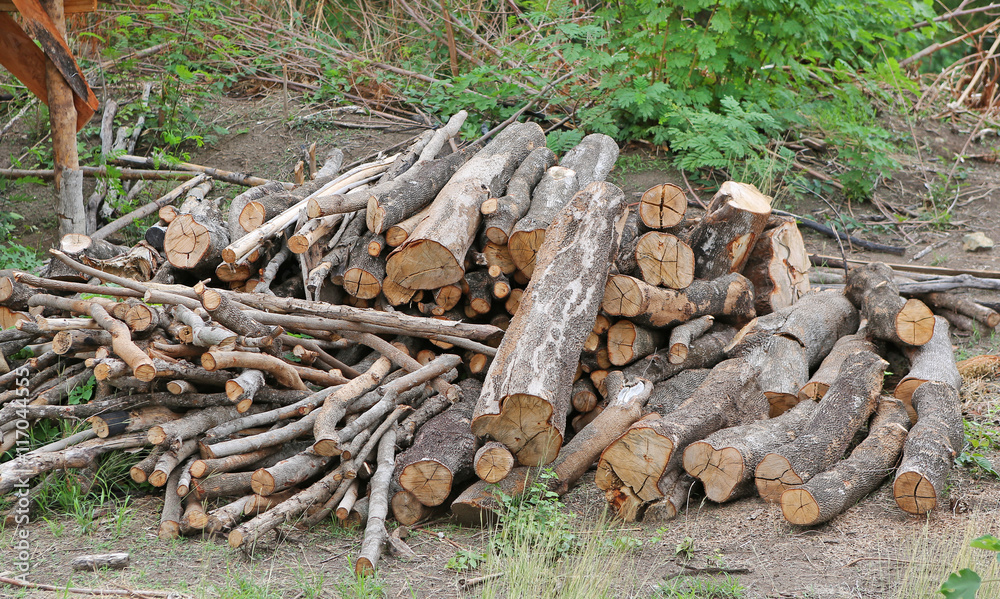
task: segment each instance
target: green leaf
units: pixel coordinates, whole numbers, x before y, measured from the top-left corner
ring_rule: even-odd
[[[985,535],[971,541],[969,546],[976,548],[997,552],[997,558],[1000,562],[1000,539],[992,535]]]
[[[956,573],[952,573],[942,585],[940,591],[946,599],[976,599],[976,595],[981,585],[982,579],[977,573],[970,569],[965,568]]]

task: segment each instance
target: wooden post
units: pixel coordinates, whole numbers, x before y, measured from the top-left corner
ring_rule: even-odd
[[[76,133],[77,116],[72,89],[52,60],[46,60],[46,83],[52,135],[58,222],[60,234],[86,233],[86,213],[83,198],[83,174],[80,169]],[[43,6],[55,24],[59,33],[65,38],[66,30],[63,0],[43,0]]]

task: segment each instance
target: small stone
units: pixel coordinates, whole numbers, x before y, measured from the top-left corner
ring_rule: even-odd
[[[974,233],[966,234],[963,238],[963,249],[968,252],[972,252],[982,250],[987,250],[993,248],[994,244],[993,240],[988,237],[982,232],[976,232]]]

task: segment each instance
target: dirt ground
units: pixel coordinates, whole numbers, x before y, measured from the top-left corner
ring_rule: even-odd
[[[682,566],[729,569],[747,590],[745,597],[839,599],[919,596],[900,590],[901,581],[918,573],[948,573],[955,550],[940,545],[1000,531],[1000,481],[977,478],[968,470],[955,470],[950,479],[949,504],[920,520],[898,511],[886,485],[828,524],[809,529],[787,525],[777,507],[752,498],[720,506],[694,498],[685,514],[670,522],[617,525],[612,534],[642,540],[616,581],[617,597],[651,597],[655,586],[682,573],[708,575],[715,571],[683,570]],[[29,525],[33,582],[78,587],[165,589],[207,597],[348,597],[349,565],[360,545],[360,534],[333,526],[304,532],[289,526],[248,553],[230,550],[222,538],[190,539],[164,544],[154,536],[162,499],[156,495],[136,495],[123,513],[111,509],[94,520],[88,533],[70,516],[34,521]],[[419,133],[349,129],[289,129],[284,126],[280,100],[266,98],[258,101],[226,100],[217,108],[216,121],[246,132],[226,136],[210,148],[192,152],[191,162],[287,180],[304,147],[317,141],[320,151],[339,146],[349,163]],[[927,223],[924,217],[885,227],[876,222],[853,232],[863,238],[908,248],[903,257],[848,250],[850,258],[957,268],[1000,270],[1000,248],[972,254],[962,250],[962,235],[977,230],[1000,242],[1000,165],[970,161],[961,167],[962,180],[949,224]],[[477,588],[463,589],[459,580],[477,573],[459,574],[444,567],[458,549],[482,547],[484,531],[459,527],[442,518],[415,528],[408,541],[419,557],[407,563],[386,555],[380,571],[386,597],[474,597]],[[905,169],[878,188],[877,196],[888,208],[922,211],[929,192],[951,170],[954,153],[962,149],[968,135],[940,122],[917,123],[922,160],[909,153],[898,157]],[[0,199],[0,209],[20,212],[25,218],[18,237],[22,243],[47,248],[56,238],[51,188],[34,185],[8,187]],[[661,159],[627,148],[612,179],[635,198],[653,184],[684,181]],[[859,224],[882,214],[872,203],[830,206],[813,196],[800,199],[778,196],[776,206],[819,221],[837,211]],[[595,521],[605,503],[590,474],[563,500],[581,524]],[[124,572],[79,573],[69,570],[69,561],[80,554],[130,551],[132,563]],[[0,165],[5,167],[37,140],[30,118],[0,142]],[[996,425],[997,389],[986,385],[969,394],[969,412]],[[992,332],[955,337],[960,356],[998,352],[1000,341]],[[828,237],[805,230],[809,251],[825,255],[839,255],[838,244]],[[12,528],[0,532],[0,574],[13,569]],[[53,594],[0,587],[0,596],[48,597]],[[675,550],[688,537],[694,550],[683,562]],[[930,245],[934,249],[918,261],[911,256]],[[987,151],[975,143],[968,153]]]

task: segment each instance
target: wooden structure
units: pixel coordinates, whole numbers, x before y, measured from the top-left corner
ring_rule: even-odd
[[[61,234],[86,234],[86,211],[83,200],[83,173],[80,168],[75,135],[90,119],[100,104],[72,55],[66,39],[65,14],[96,11],[97,0],[14,0],[10,2],[0,2],[0,64],[16,77],[49,108],[53,147],[55,182],[58,199],[58,220]],[[6,12],[20,12],[21,24]]]

